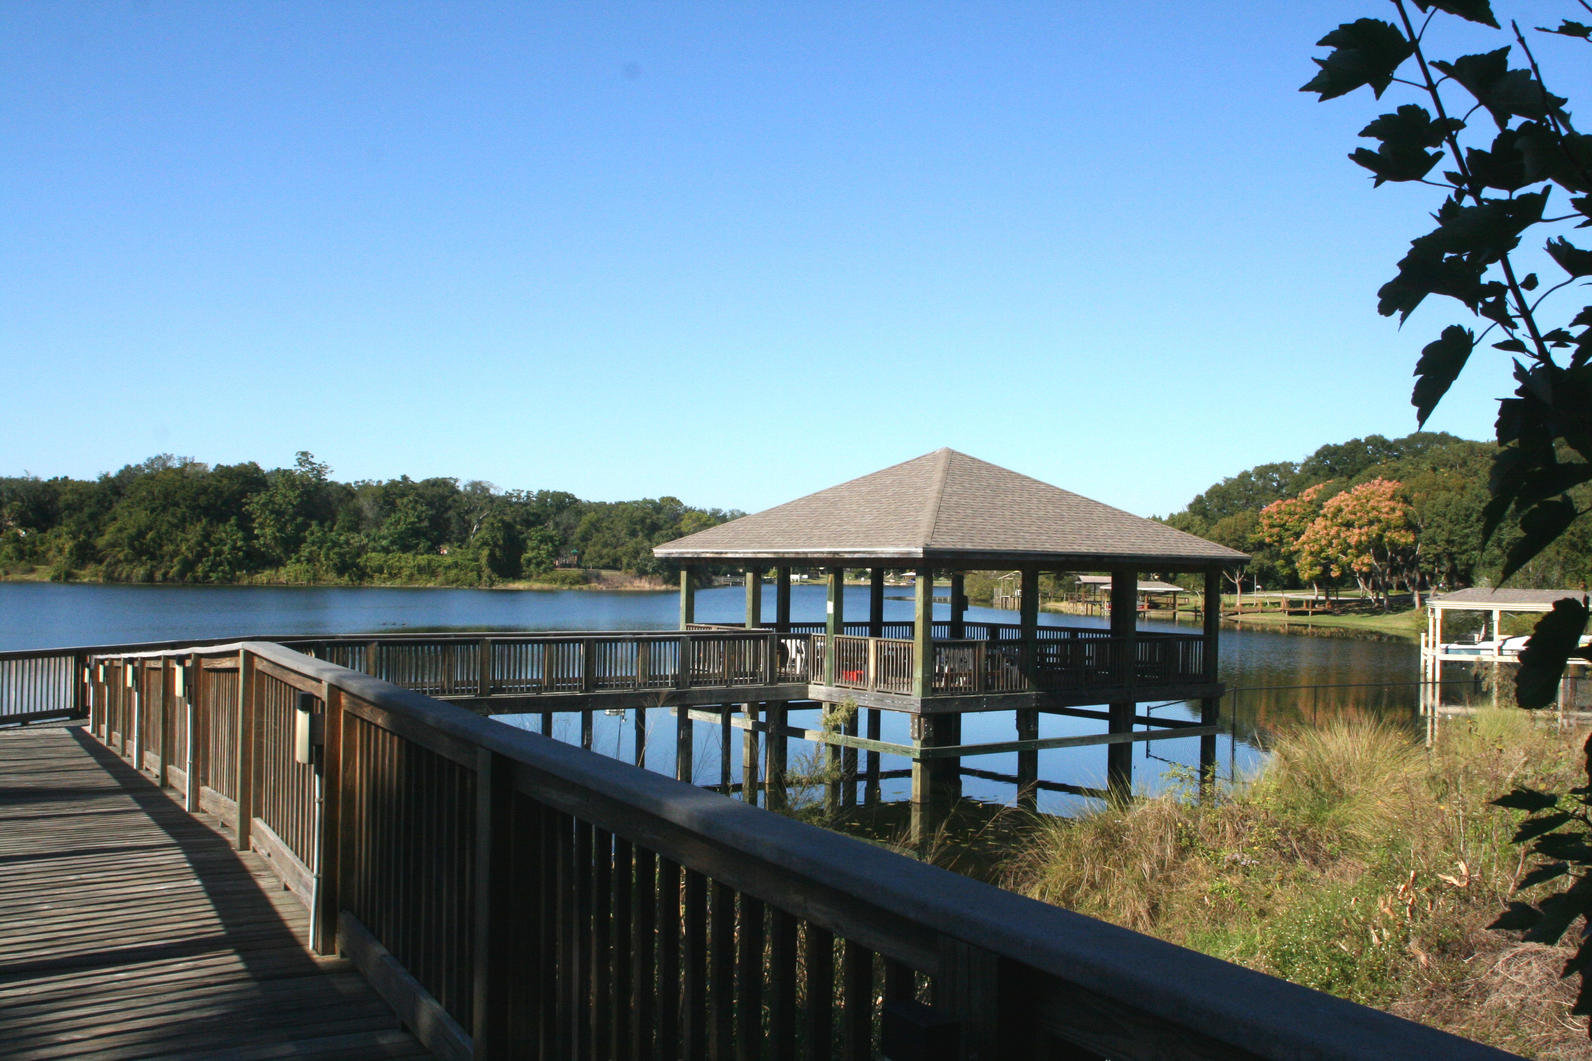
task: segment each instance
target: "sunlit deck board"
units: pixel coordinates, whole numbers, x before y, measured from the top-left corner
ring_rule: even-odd
[[[254,854],[237,854],[208,816],[191,817],[152,783],[73,726],[0,731],[0,1053],[7,1058],[105,1057],[304,1058],[402,1058],[427,1056],[347,960],[315,958],[305,947],[306,911]]]

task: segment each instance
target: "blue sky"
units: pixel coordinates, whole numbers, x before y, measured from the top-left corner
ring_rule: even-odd
[[[5,361],[0,473],[91,477],[160,452],[281,467],[308,448],[342,480],[444,475],[607,500],[673,494],[692,504],[756,510],[946,445],[1141,514],[1169,514],[1213,482],[1263,461],[1302,458],[1322,443],[1415,429],[1408,397],[1415,357],[1453,313],[1424,306],[1403,330],[1375,313],[1375,293],[1437,202],[1433,190],[1372,185],[1345,157],[1378,107],[1366,93],[1324,105],[1300,91],[1325,32],[1384,3],[1053,1],[1048,3],[688,4],[17,3],[0,6],[0,218],[0,347]],[[1500,354],[1474,363],[1428,427],[1487,438],[1508,369]]]

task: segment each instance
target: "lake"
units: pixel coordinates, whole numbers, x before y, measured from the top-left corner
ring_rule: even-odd
[[[0,651],[199,638],[467,629],[499,631],[677,629],[679,599],[674,592],[536,591],[434,589],[157,586],[0,583]],[[1219,674],[1230,690],[1222,707],[1235,729],[1220,745],[1221,772],[1226,778],[1252,771],[1261,760],[1260,735],[1281,725],[1345,715],[1373,716],[1406,723],[1417,716],[1418,648],[1412,643],[1223,628]],[[1197,739],[1141,743],[1134,747],[1134,782],[1148,791],[1178,782],[1197,762]],[[1039,755],[1041,779],[1093,788],[1105,786],[1105,750],[1091,748],[1047,750]],[[697,591],[698,622],[740,622],[744,616],[744,588],[730,585]],[[635,729],[625,717],[597,714],[595,748],[627,759],[633,755]],[[964,722],[965,742],[1008,740],[1016,736],[1010,714],[969,715]],[[826,609],[822,584],[792,586],[792,620],[822,621]],[[717,731],[698,723],[696,766],[699,780],[717,779],[719,751]],[[964,796],[1010,803],[1015,793],[1010,783],[966,777]],[[1041,718],[1041,737],[1099,731],[1099,723],[1047,714]],[[647,742],[648,766],[672,771],[673,733]],[[904,590],[886,590],[885,619],[912,619],[912,604]],[[867,586],[846,588],[845,613],[853,620],[867,616]],[[984,756],[967,764],[999,773],[1016,773],[1016,755]],[[1081,804],[1078,796],[1046,791],[1039,807],[1065,814]],[[1041,624],[1104,627],[1104,618],[1045,613]],[[1140,708],[1163,717],[1194,718],[1194,706],[1178,702]],[[884,739],[906,741],[906,716],[885,714]],[[968,620],[1015,622],[1015,612],[970,607]],[[571,716],[556,721],[553,736],[578,740],[578,725]],[[885,781],[885,799],[904,798],[907,782]],[[793,712],[793,723],[816,726],[816,713]],[[499,716],[505,723],[535,726],[530,717]],[[884,770],[904,768],[907,761],[885,757]],[[773,593],[764,592],[765,618],[772,619]],[[732,750],[734,776],[739,777],[739,739]],[[1147,623],[1143,629],[1189,629],[1166,623]],[[792,744],[792,763],[807,753]]]

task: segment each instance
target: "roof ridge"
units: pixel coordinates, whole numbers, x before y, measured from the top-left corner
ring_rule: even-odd
[[[934,472],[929,500],[925,507],[919,529],[921,545],[927,548],[933,541],[948,478],[950,461],[955,452],[948,447],[943,447],[931,455],[938,458],[938,465]]]

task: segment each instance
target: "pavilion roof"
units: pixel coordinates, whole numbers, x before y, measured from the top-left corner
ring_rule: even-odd
[[[1550,612],[1555,601],[1566,598],[1583,598],[1585,590],[1561,589],[1527,589],[1474,587],[1429,597],[1428,607],[1440,609],[1483,610],[1499,609],[1503,611]]]
[[[904,566],[925,563],[951,567],[995,567],[1028,563],[1087,569],[1130,565],[1141,568],[1196,570],[1246,563],[1247,555],[950,449],[943,449],[656,547],[653,553],[665,560],[706,562],[752,559]]]

